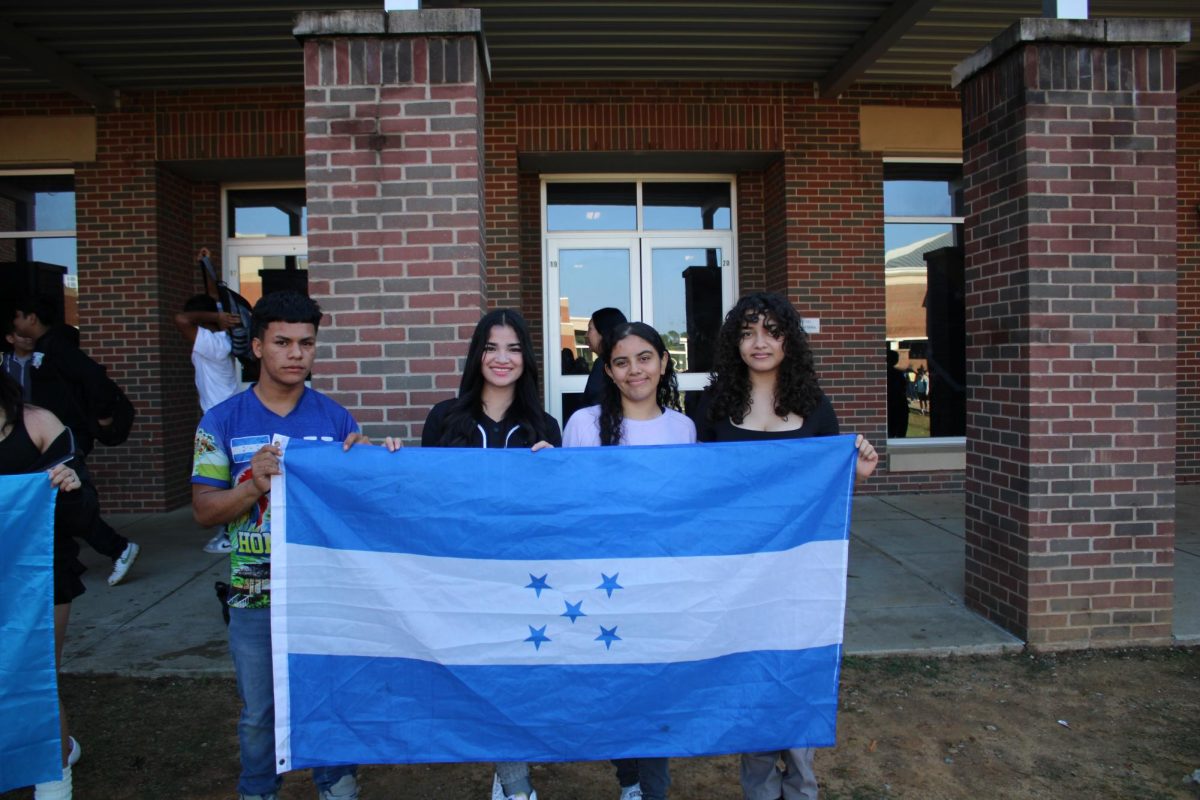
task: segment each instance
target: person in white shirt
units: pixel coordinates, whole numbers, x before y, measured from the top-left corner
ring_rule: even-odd
[[[183,311],[175,315],[174,320],[180,332],[191,345],[191,360],[194,366],[196,386],[202,411],[206,412],[238,392],[240,388],[236,361],[232,354],[232,343],[227,331],[240,324],[240,318],[235,314],[219,311],[216,301],[206,293],[192,296],[185,304]],[[232,546],[224,526],[219,527],[204,548],[204,552],[221,554],[231,552]]]

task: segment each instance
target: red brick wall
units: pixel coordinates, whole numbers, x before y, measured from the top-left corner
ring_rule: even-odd
[[[193,434],[200,415],[189,348],[175,327],[172,318],[188,298],[198,291],[194,258],[194,208],[192,183],[160,167],[158,171],[158,302],[163,341],[161,376],[162,429],[159,433],[164,463],[165,505],[172,507],[189,501]]]
[[[474,37],[451,38],[377,39],[316,38],[305,41],[306,99],[305,111],[310,293],[319,298],[331,321],[322,329],[314,384],[354,411],[367,433],[417,439],[428,408],[457,389],[467,342],[484,306],[481,85]]]
[[[790,99],[784,121],[786,131],[784,163],[785,251],[788,296],[803,316],[820,318],[820,332],[809,337],[823,389],[830,398],[844,430],[858,432],[881,444],[886,438],[885,366],[882,353],[885,345],[883,251],[882,162],[879,155],[859,149],[857,101],[850,96],[840,101],[817,101],[799,89]]]
[[[296,157],[303,154],[303,87],[297,87],[242,88],[236,92],[199,90],[184,92],[156,93],[154,106],[158,133],[156,152],[160,160],[226,159]]]
[[[303,151],[301,116],[302,89],[288,87],[219,91],[124,93],[121,111],[97,115],[97,161],[75,165],[82,345],[121,384],[139,412],[130,441],[116,449],[98,447],[91,460],[106,512],[159,510],[176,507],[190,498],[191,432],[199,415],[189,354],[171,319],[187,297],[202,289],[193,257],[200,246],[209,246],[220,263],[220,187],[214,183],[194,184],[158,164],[164,159],[300,156]],[[25,94],[0,95],[0,114],[91,114],[91,109],[65,94]]]
[[[163,324],[159,304],[157,249],[159,218],[156,210],[157,172],[154,160],[155,134],[153,114],[133,98],[126,98],[121,112],[102,115],[97,119],[97,161],[76,169],[76,188],[81,344],[124,389],[139,413],[130,439],[119,448],[97,447],[91,458],[103,507],[108,511],[169,507],[177,502],[178,488],[167,489],[161,440],[164,430],[162,386]]]
[[[1178,300],[1177,404],[1178,421],[1176,454],[1178,483],[1200,483],[1200,91],[1179,98],[1177,131],[1178,227]]]
[[[998,60],[963,86],[965,168],[968,359],[967,542],[966,602],[1037,646],[1054,647],[1170,641],[1174,523],[1175,250],[1174,51],[1160,48],[1064,46],[1047,43],[1022,47]]]
[[[883,446],[886,432],[883,287],[882,156],[859,150],[858,109],[862,103],[957,105],[957,92],[925,88],[863,87],[837,101],[812,100],[807,88],[762,84],[663,82],[546,82],[513,84],[500,82],[489,85],[486,103],[486,175],[489,306],[519,306],[537,331],[542,323],[541,228],[538,175],[519,170],[521,155],[563,152],[629,152],[631,173],[655,171],[647,152],[760,152],[771,161],[764,170],[737,174],[739,291],[784,290],[805,315],[821,317],[823,331],[813,339],[823,385],[833,401],[846,430],[860,431]],[[865,490],[945,491],[962,489],[962,472],[888,474],[882,470]]]

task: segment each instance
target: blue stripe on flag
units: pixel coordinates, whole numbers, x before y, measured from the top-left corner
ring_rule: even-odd
[[[623,557],[721,555],[785,550],[810,541],[845,539],[854,459],[853,435],[809,439],[727,444],[559,449],[541,451],[417,448],[388,453],[381,447],[356,447],[346,454],[336,445],[297,441],[289,443],[285,460],[290,543],[345,549],[451,557],[505,559],[594,558],[611,556],[616,545]],[[498,535],[497,525],[518,531],[518,536]],[[831,484],[840,495],[829,496]]]
[[[0,530],[4,531],[4,557],[0,559],[0,639],[4,643],[0,650],[0,791],[61,778],[58,698],[54,656],[53,599],[53,526],[55,493],[44,472],[25,475],[0,476]]]
[[[550,761],[631,757],[687,756],[781,749],[796,745],[831,746],[835,743],[836,699],[841,645],[798,651],[760,651],[686,663],[578,666],[448,667],[416,660],[306,655],[289,655],[292,769],[341,763],[410,763],[509,760]]]

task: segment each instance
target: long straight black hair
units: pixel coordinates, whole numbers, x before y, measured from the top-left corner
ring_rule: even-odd
[[[613,349],[622,340],[630,336],[641,338],[652,346],[660,357],[666,356],[667,364],[665,373],[659,378],[656,394],[656,402],[661,411],[669,408],[681,410],[677,381],[673,361],[659,333],[651,326],[642,321],[616,325],[604,338],[604,364],[610,366]],[[605,387],[600,406],[599,424],[600,442],[602,446],[618,445],[622,434],[623,416],[622,396],[615,382],[610,379],[605,382]]]
[[[508,413],[517,423],[530,443],[549,438],[539,391],[536,356],[527,324],[519,312],[511,309],[498,309],[485,314],[476,326],[470,341],[458,395],[446,415],[443,434],[437,445],[446,447],[469,446],[477,430],[477,417],[483,413],[482,395],[485,382],[482,371],[482,358],[491,330],[495,327],[506,327],[516,332],[522,355],[522,372],[514,387],[513,401]]]

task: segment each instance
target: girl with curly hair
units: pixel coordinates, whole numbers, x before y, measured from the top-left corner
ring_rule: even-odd
[[[564,447],[673,444],[695,443],[695,424],[680,412],[679,394],[672,359],[661,337],[653,327],[641,322],[617,324],[604,338],[602,351],[605,371],[611,380],[606,382],[600,404],[581,409],[568,420],[564,434]],[[666,800],[670,782],[668,758],[628,758],[613,760],[621,791],[620,800]]]
[[[757,293],[744,296],[727,315],[718,336],[716,367],[709,385],[702,396],[696,416],[699,441],[754,441],[836,435],[840,432],[837,417],[827,397],[820,390],[809,345],[798,313],[788,301],[777,294]],[[745,800],[816,800],[818,793],[811,748],[793,748],[781,751],[742,754],[741,781]],[[879,461],[875,449],[860,435],[857,439],[856,483],[870,477]],[[781,773],[776,766],[781,757],[786,769]]]

